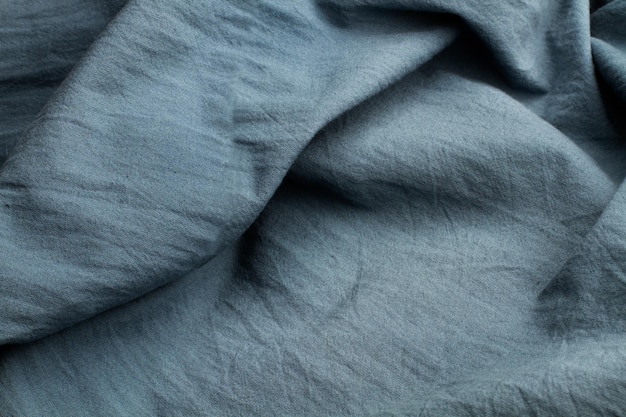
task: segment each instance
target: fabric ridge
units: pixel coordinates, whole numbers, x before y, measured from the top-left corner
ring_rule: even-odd
[[[0,402],[0,416],[566,416],[626,416],[626,0],[504,0],[198,0],[6,0],[0,3]]]

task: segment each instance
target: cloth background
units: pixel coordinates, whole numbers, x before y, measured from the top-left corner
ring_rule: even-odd
[[[626,1],[538,0],[120,0],[0,0],[0,349],[0,416],[240,416],[244,415],[545,416],[625,416],[626,407]]]

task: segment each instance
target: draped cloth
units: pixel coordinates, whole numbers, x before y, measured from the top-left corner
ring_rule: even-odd
[[[564,0],[2,0],[0,10],[0,416],[318,416],[322,415],[465,416],[625,416],[626,408],[626,0]]]

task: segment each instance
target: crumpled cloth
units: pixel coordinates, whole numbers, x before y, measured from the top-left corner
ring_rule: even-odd
[[[535,0],[4,0],[0,5],[0,351],[0,416],[9,416],[626,416],[626,1]]]

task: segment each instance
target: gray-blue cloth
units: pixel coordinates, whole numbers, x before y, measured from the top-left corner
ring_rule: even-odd
[[[0,416],[560,416],[626,416],[626,0],[264,0],[0,0],[0,349]]]

